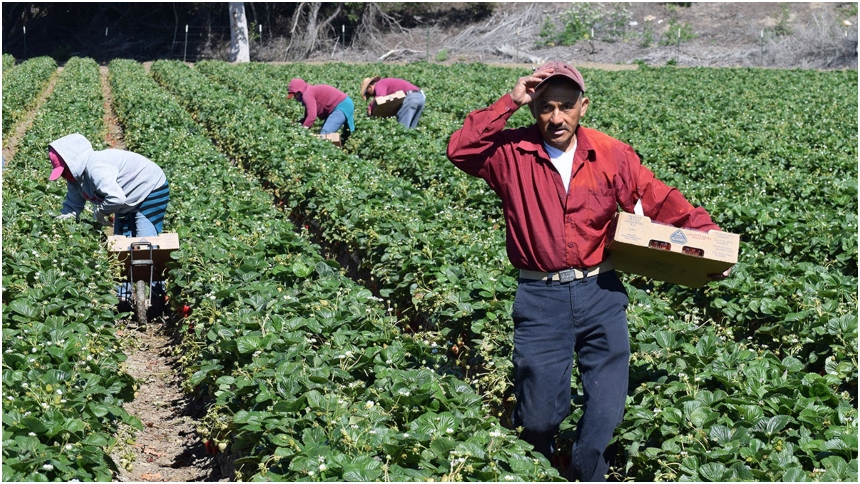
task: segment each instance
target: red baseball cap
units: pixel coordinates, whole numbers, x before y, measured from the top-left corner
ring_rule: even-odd
[[[542,81],[534,88],[537,89],[548,80],[558,76],[562,76],[576,83],[582,92],[585,92],[585,83],[583,77],[577,69],[565,63],[558,61],[553,61],[542,65],[535,70],[535,72],[552,69],[553,73]]]
[[[54,181],[61,177],[66,167],[64,160],[60,156],[53,148],[49,148],[49,157],[52,163],[53,169],[49,177],[49,181]]]

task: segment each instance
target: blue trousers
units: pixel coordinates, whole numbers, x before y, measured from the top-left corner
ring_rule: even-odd
[[[409,129],[413,129],[417,127],[419,121],[425,105],[425,97],[424,93],[419,91],[408,94],[404,99],[402,104],[396,115],[398,123]]]
[[[514,391],[518,403],[513,415],[513,425],[524,428],[520,437],[531,444],[551,461],[560,424],[569,413],[571,406],[571,372],[575,353],[584,391],[583,415],[577,423],[571,455],[570,477],[583,481],[604,481],[611,457],[605,453],[615,429],[622,422],[628,386],[630,349],[626,315],[628,300],[626,290],[613,270],[596,276],[568,282],[520,280],[512,312],[515,327],[513,361],[515,373]]]
[[[114,227],[114,234],[129,237],[142,237],[155,236],[161,233],[163,226],[163,219],[170,199],[169,186],[167,181],[163,186],[149,194],[136,210],[122,215],[115,216]]]
[[[355,130],[354,115],[354,102],[348,97],[340,103],[324,122],[319,134],[328,134],[336,132],[342,128],[341,138],[343,142]]]

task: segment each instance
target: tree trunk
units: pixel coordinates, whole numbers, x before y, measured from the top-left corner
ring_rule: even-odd
[[[332,41],[337,42],[336,36],[333,40],[326,35],[331,29],[331,24],[340,13],[343,5],[339,3],[332,14],[322,21],[319,17],[325,14],[321,10],[323,4],[319,2],[302,2],[296,8],[290,22],[292,26],[290,30],[290,43],[287,47],[284,54],[284,60],[303,60],[316,50],[318,45]],[[305,15],[305,7],[307,7],[307,12]]]
[[[377,2],[367,2],[361,16],[361,20],[353,40],[353,45],[357,45],[365,48],[376,49],[388,48],[381,40],[384,32],[393,31],[403,34],[407,33],[394,18],[384,13]]]
[[[244,2],[229,2],[229,10],[231,30],[230,62],[234,63],[241,62],[250,62],[248,29],[244,6]]]

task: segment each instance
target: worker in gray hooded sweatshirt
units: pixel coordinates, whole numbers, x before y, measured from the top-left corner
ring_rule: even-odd
[[[67,194],[59,218],[79,218],[87,200],[95,204],[94,213],[96,221],[103,225],[114,225],[114,234],[137,237],[159,235],[162,230],[164,216],[169,199],[169,188],[165,174],[159,166],[144,156],[128,151],[113,149],[94,151],[90,142],[82,134],[74,133],[49,143],[49,155],[53,168],[49,180],[53,181],[63,177],[67,182]]]

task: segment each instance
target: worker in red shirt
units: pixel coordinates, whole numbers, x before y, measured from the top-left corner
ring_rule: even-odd
[[[637,205],[653,220],[683,228],[705,230],[720,229],[702,207],[693,207],[678,190],[663,183],[648,170],[631,147],[596,130],[579,125],[589,106],[583,78],[576,69],[562,62],[550,62],[518,80],[512,91],[488,107],[471,112],[450,139],[447,154],[451,162],[466,173],[484,179],[502,200],[506,227],[506,251],[513,266],[520,269],[518,289],[512,311],[514,326],[514,392],[518,403],[512,416],[514,427],[523,427],[520,437],[553,462],[558,429],[571,408],[571,376],[574,352],[584,391],[583,415],[578,422],[568,468],[561,471],[571,480],[604,481],[612,455],[606,450],[616,428],[622,421],[628,387],[629,339],[626,316],[628,296],[605,251],[610,223],[618,209],[633,213]],[[523,105],[528,105],[536,124],[516,129],[504,129],[508,119]],[[716,279],[728,276],[728,272],[711,276]]]
[[[396,115],[398,123],[409,129],[416,129],[424,108],[426,99],[423,90],[406,80],[397,78],[382,78],[378,76],[363,79],[360,89],[361,93],[365,100],[392,94],[399,91],[404,91],[405,97]],[[367,111],[368,115],[372,113],[376,99],[368,103]]]
[[[311,85],[299,78],[293,78],[288,85],[288,99],[296,98],[305,107],[305,115],[299,123],[309,129],[319,117],[324,120],[320,133],[324,135],[336,132],[342,128],[341,138],[344,142],[355,129],[354,114],[354,103],[348,95],[332,86],[323,84]]]

